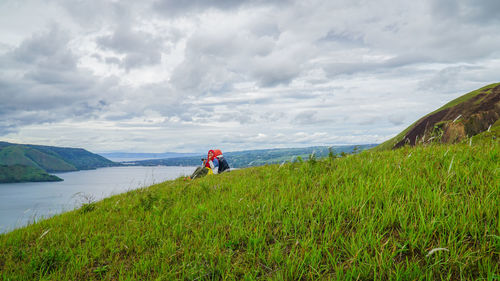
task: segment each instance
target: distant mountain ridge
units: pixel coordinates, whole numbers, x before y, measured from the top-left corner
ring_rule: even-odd
[[[418,144],[432,142],[453,143],[461,141],[469,137],[473,137],[479,135],[489,134],[493,137],[500,132],[500,83],[494,83],[486,86],[466,94],[446,104],[437,110],[426,115],[407,128],[395,137],[383,143],[376,148],[380,150],[397,148],[407,144],[412,146]]]
[[[174,158],[183,157],[187,157],[199,155],[199,153],[179,153],[175,152],[155,153],[144,153],[122,152],[112,152],[108,153],[97,153],[104,157],[113,161],[131,161],[140,160],[159,159]]]
[[[378,144],[366,144],[364,145],[353,145],[331,146],[317,146],[301,148],[282,148],[268,149],[252,150],[229,152],[223,152],[224,157],[232,168],[240,168],[287,162],[297,161],[298,157],[306,159],[312,155],[317,158],[326,157],[330,152],[330,148],[334,154],[349,153],[368,149],[376,146]],[[137,161],[124,161],[123,164],[129,165],[152,166],[162,165],[169,166],[197,166],[201,164],[201,158],[206,158],[206,155],[199,154],[195,156],[170,158],[164,159],[153,159]]]
[[[19,181],[31,181],[62,180],[54,176],[50,176],[46,173],[61,172],[65,172],[115,166],[120,165],[105,158],[81,148],[72,148],[25,144],[17,144],[5,142],[0,142],[0,164],[5,166],[0,172],[0,182],[12,182],[13,178]],[[6,167],[17,166],[14,169]],[[28,176],[37,174],[43,176]],[[16,173],[14,177],[12,173]]]

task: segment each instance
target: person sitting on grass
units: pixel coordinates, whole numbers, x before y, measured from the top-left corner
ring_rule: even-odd
[[[219,169],[219,161],[216,156],[214,150],[210,150],[208,151],[207,160],[205,166],[206,167],[210,169],[211,169],[212,173],[217,174]]]
[[[189,178],[189,179],[193,179],[202,177],[207,175],[208,174],[217,174],[219,170],[218,165],[219,167],[219,161],[215,156],[215,154],[213,150],[209,150],[208,154],[206,159],[202,157],[202,165],[196,169],[193,173]]]
[[[227,172],[231,171],[228,163],[223,156],[221,150],[216,150],[214,151],[215,159],[219,160],[218,161],[218,173]]]

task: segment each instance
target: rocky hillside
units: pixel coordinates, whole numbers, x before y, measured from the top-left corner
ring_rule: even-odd
[[[381,144],[377,149],[394,149],[408,144],[412,146],[421,143],[435,142],[450,143],[455,143],[484,132],[496,131],[500,123],[500,83],[489,85],[477,90],[464,95],[452,101],[435,111],[423,117],[395,137]]]

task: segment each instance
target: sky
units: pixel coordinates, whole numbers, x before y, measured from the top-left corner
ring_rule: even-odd
[[[316,1],[262,0],[99,0],[0,0],[0,141],[84,148],[93,152],[201,152],[213,148],[231,151],[268,148],[352,144],[380,143],[392,137],[424,115],[468,92],[500,80],[500,0],[378,0],[320,0]]]

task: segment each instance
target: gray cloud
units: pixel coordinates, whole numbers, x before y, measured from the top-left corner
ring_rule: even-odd
[[[287,117],[287,114],[283,112],[266,112],[260,116],[260,119],[264,120],[266,122],[277,122]]]
[[[293,121],[295,123],[301,125],[310,125],[315,123],[316,121],[317,123],[316,111],[310,110],[308,111],[304,111],[296,115]]]
[[[225,149],[329,143],[356,143],[380,141],[397,133],[401,128],[453,98],[498,79],[500,56],[499,18],[495,14],[500,4],[497,0],[419,1],[382,1],[316,0],[307,2],[282,0],[136,1],[78,1],[46,0],[47,8],[28,12],[31,2],[20,2],[19,9],[0,9],[0,17],[10,19],[5,27],[0,26],[0,134],[23,143],[32,140],[66,140],[65,145],[93,144],[101,150],[120,147],[144,147],[149,150],[205,148],[200,139],[213,139],[224,143]]]
[[[243,110],[243,111],[227,113],[218,116],[217,119],[219,122],[236,121],[240,123],[241,124],[246,124],[255,123],[255,119],[252,117],[255,115],[252,111],[248,110]]]
[[[457,66],[453,66],[447,67],[435,73],[427,78],[423,80],[419,83],[419,89],[425,91],[433,91],[438,92],[442,94],[448,94],[454,92],[460,91],[463,86],[461,82],[465,80],[470,75],[471,71],[482,69],[483,68],[478,66],[464,65]]]
[[[377,121],[381,119],[379,116],[374,116],[370,117],[367,117],[362,120],[356,124],[366,126],[371,126],[377,123]]]
[[[344,47],[352,47],[356,48],[366,46],[360,34],[353,33],[349,33],[345,31],[330,30],[322,37],[318,39],[318,43],[327,45],[331,44],[336,45],[340,45]]]
[[[258,81],[261,86],[266,87],[271,87],[276,86],[282,84],[288,84],[302,72],[302,66],[300,61],[294,59],[289,57],[278,54],[274,54],[264,58],[256,58],[254,67],[251,71],[251,75]]]
[[[159,64],[161,61],[161,53],[167,49],[164,45],[162,39],[154,36],[152,34],[140,31],[134,31],[130,30],[130,26],[124,25],[126,26],[120,26],[113,34],[105,36],[98,37],[96,41],[102,49],[115,51],[117,53],[125,55],[125,57],[121,60],[115,57],[106,59],[107,62],[111,63],[115,63],[123,67],[128,70],[132,68],[136,68],[142,66]]]
[[[68,50],[66,46],[69,40],[69,35],[63,31],[56,25],[52,25],[48,32],[35,34],[26,40],[10,54],[15,62],[21,64],[47,66],[53,69],[62,70],[75,70],[77,58]]]
[[[404,116],[393,114],[392,114],[388,116],[388,121],[392,124],[396,126],[398,126],[403,125],[405,120]]]
[[[266,35],[243,32],[237,29],[231,29],[226,32],[215,32],[207,33],[203,31],[198,32],[188,39],[185,60],[174,71],[171,81],[178,89],[192,94],[224,92],[230,92],[233,83],[245,81],[249,78],[258,79],[261,84],[268,85],[289,81],[299,72],[294,70],[293,63],[280,57],[278,53],[273,53],[276,44],[275,39]]]
[[[498,21],[500,20],[497,13],[500,9],[500,2],[493,0],[480,0],[476,1],[470,0],[460,0],[456,1],[446,0],[444,1],[436,1],[432,2],[432,7],[433,15],[439,18],[457,18],[461,20],[465,20],[479,24]]]
[[[265,5],[274,5],[285,4],[291,2],[290,0],[275,0],[271,1],[259,0],[193,0],[187,1],[165,0],[158,0],[153,3],[154,10],[162,13],[168,16],[172,16],[187,13],[192,13],[201,12],[209,9],[228,10],[233,10],[237,8],[243,7]]]
[[[122,60],[120,58],[116,57],[106,57],[104,60],[106,64],[113,64],[120,65],[122,64]]]
[[[47,32],[34,35],[21,43],[19,47],[3,55],[0,59],[9,65],[11,72],[0,72],[0,98],[2,102],[0,106],[0,116],[10,128],[33,124],[62,121],[69,117],[78,118],[91,118],[103,110],[106,106],[105,97],[100,95],[105,91],[112,98],[111,88],[117,82],[111,78],[103,79],[96,77],[86,70],[77,68],[78,59],[67,46],[70,39],[68,34],[56,26],[52,26]],[[3,135],[9,132],[4,130]]]
[[[129,0],[113,1],[89,0],[88,1],[66,0],[45,0],[49,3],[52,3],[65,9],[72,20],[81,25],[93,29],[108,25],[115,25],[130,24],[131,22],[135,22],[135,17],[134,12],[142,10],[145,3],[141,1],[133,1]]]
[[[195,92],[202,93],[229,92],[233,84],[240,82],[254,82],[263,87],[271,87],[289,84],[304,71],[308,60],[317,50],[309,44],[301,42],[296,42],[283,45],[281,36],[282,32],[272,20],[271,16],[266,16],[261,20],[255,20],[245,19],[240,22],[236,22],[233,26],[226,26],[220,30],[208,30],[203,27],[188,38],[184,61],[174,71],[171,81],[177,88],[191,93]]]

